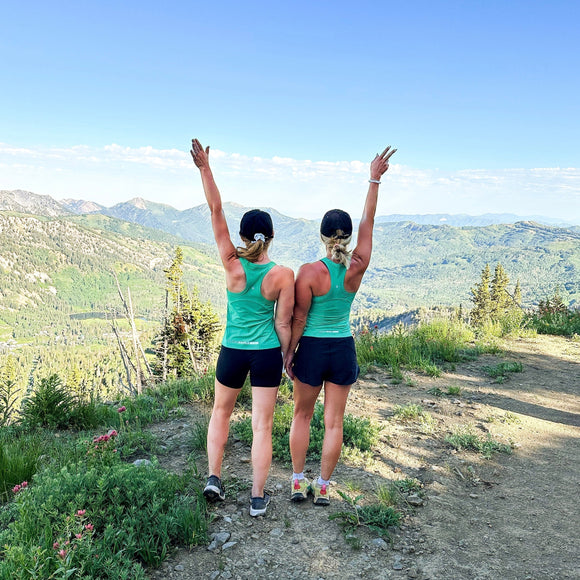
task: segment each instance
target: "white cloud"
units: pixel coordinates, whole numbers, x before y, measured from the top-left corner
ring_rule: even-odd
[[[134,148],[113,144],[100,148],[79,145],[68,148],[17,147],[0,143],[0,189],[26,189],[58,198],[75,197],[110,205],[138,196],[184,209],[205,202],[200,181],[187,150],[159,149],[149,146]],[[494,170],[470,169],[451,171],[414,168],[394,163],[384,178],[379,200],[378,213],[467,213],[471,214],[508,212],[523,215],[538,214],[580,222],[580,168],[521,168]],[[274,156],[270,158],[253,157],[211,149],[210,154],[215,177],[225,200],[252,206],[270,206],[290,215],[300,217],[317,217],[330,207],[342,207],[356,216],[360,215],[366,194],[369,163],[360,161],[313,161]]]

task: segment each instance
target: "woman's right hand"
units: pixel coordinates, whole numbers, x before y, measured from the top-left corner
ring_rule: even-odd
[[[205,167],[209,167],[209,152],[210,148],[209,146],[204,150],[201,144],[198,139],[192,139],[192,147],[190,151],[193,160],[195,164],[200,170]]]
[[[285,358],[284,363],[285,370],[287,375],[288,375],[291,380],[294,380],[293,363],[294,353],[288,353]]]
[[[388,146],[381,154],[377,154],[374,159],[371,163],[370,172],[370,178],[376,180],[380,180],[380,177],[388,170],[389,166],[388,162],[390,158],[398,149],[392,149],[391,151],[391,146]]]

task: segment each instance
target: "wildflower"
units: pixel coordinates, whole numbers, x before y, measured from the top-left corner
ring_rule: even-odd
[[[85,529],[89,530],[87,531],[91,531],[95,528],[94,527],[91,523],[85,525]]]
[[[118,434],[116,430],[112,429],[107,434],[111,437],[116,437]]]
[[[118,413],[122,413],[126,411],[126,406],[122,406],[118,408]]]
[[[27,481],[23,481],[21,484],[21,488],[26,488],[28,486],[28,482]]]
[[[53,549],[57,550],[59,548],[59,544],[57,541],[53,543]]]
[[[62,559],[66,559],[65,558],[67,554],[66,550],[62,549],[58,552],[58,556]]]
[[[75,537],[80,540],[82,537],[82,533],[79,533],[75,534]]]
[[[21,486],[19,485],[17,485],[12,488],[12,492],[15,494],[19,492],[21,490]]]
[[[78,510],[76,514],[76,516],[81,517],[85,515],[86,511],[87,510]]]

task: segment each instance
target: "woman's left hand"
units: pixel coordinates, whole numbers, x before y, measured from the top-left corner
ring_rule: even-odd
[[[193,160],[196,166],[200,169],[205,167],[209,167],[209,152],[210,148],[209,146],[204,150],[201,144],[198,139],[192,139],[192,148],[190,151]]]
[[[381,154],[377,154],[373,161],[371,163],[370,171],[370,175],[371,179],[379,180],[382,175],[388,170],[389,166],[388,162],[390,158],[398,149],[391,149],[391,146],[388,146]]]

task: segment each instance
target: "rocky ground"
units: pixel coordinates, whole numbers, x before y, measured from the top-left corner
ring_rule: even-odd
[[[248,511],[250,471],[249,448],[231,435],[225,458],[226,501],[212,508],[215,517],[210,525],[211,545],[178,550],[160,568],[149,573],[151,579],[235,579],[258,578],[302,579],[363,578],[418,578],[424,580],[470,579],[477,580],[531,580],[580,578],[579,534],[580,450],[580,342],[562,338],[542,337],[507,341],[500,356],[485,355],[437,378],[407,372],[404,381],[398,384],[381,369],[372,369],[353,387],[346,412],[372,418],[383,425],[380,444],[367,460],[342,459],[333,475],[332,502],[328,508],[314,507],[310,501],[298,505],[289,501],[290,466],[274,463],[268,485],[273,498],[266,517],[250,518]],[[422,484],[419,496],[401,503],[406,517],[387,542],[362,527],[350,541],[329,514],[349,508],[336,491],[365,496],[362,503],[375,501],[379,486],[414,477]],[[198,406],[185,407],[185,416],[151,427],[168,450],[158,458],[163,467],[177,471],[185,469],[191,451],[192,429],[210,410]],[[469,424],[478,433],[512,446],[512,454],[496,453],[489,460],[474,452],[454,450],[444,439],[456,426]],[[410,403],[420,404],[434,419],[428,423],[394,421],[393,408]],[[520,362],[523,370],[499,384],[484,369],[506,361]],[[460,387],[460,396],[434,396],[432,390],[437,387],[446,393],[449,387]],[[308,464],[309,476],[318,476],[317,464]],[[205,474],[203,458],[198,458],[197,467]]]

